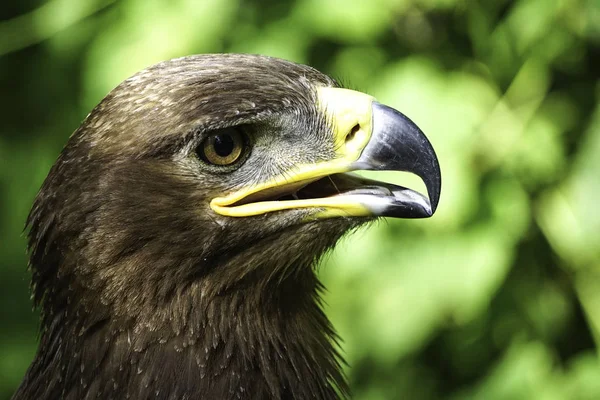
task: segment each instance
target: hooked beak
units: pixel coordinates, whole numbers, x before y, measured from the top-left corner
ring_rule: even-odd
[[[332,123],[333,140],[339,149],[334,159],[322,162],[300,165],[282,176],[239,190],[224,197],[215,198],[211,202],[212,209],[218,214],[235,217],[242,217],[283,210],[308,208],[316,210],[310,218],[327,218],[343,216],[382,216],[400,218],[424,218],[432,216],[438,205],[441,188],[441,175],[438,160],[431,144],[421,130],[405,115],[394,109],[379,103],[369,96],[352,90],[333,88],[321,88],[318,93],[320,107]],[[419,176],[427,187],[428,198],[413,190],[388,183],[362,178],[348,172],[360,170],[405,171]]]
[[[379,215],[392,217],[407,218],[419,218],[432,216],[436,209],[439,201],[441,186],[441,174],[439,164],[433,148],[426,136],[408,117],[394,109],[374,101],[372,105],[373,125],[373,132],[371,138],[356,162],[352,165],[352,169],[359,170],[402,171],[413,173],[422,179],[427,189],[429,199],[412,190],[402,187],[378,182],[377,184],[387,187],[393,193],[382,199]]]

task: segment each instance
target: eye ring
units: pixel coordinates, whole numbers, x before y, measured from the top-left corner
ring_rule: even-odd
[[[230,127],[212,133],[203,140],[195,150],[199,158],[206,163],[217,166],[228,166],[233,164],[240,159],[245,152],[247,145],[247,140],[241,128],[237,127]]]

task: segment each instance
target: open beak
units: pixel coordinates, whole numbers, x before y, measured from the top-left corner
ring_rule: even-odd
[[[432,216],[437,207],[441,189],[441,176],[439,164],[432,146],[421,130],[408,118],[400,112],[377,102],[371,97],[351,90],[334,88],[322,88],[318,91],[320,107],[331,122],[337,156],[331,160],[297,166],[283,176],[211,200],[211,208],[218,214],[235,217],[248,216],[289,209],[310,208],[315,210],[312,218],[326,218],[342,216],[383,216],[401,218],[424,218]],[[422,179],[427,189],[428,198],[413,190],[388,183],[366,179],[349,173],[357,170],[402,171],[413,173]]]

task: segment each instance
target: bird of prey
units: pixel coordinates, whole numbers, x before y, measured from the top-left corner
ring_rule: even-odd
[[[44,181],[27,220],[33,301],[41,309],[40,346],[13,400],[26,399],[333,399],[349,397],[335,334],[322,309],[320,295],[322,288],[314,269],[320,257],[347,232],[379,217],[419,218],[432,216],[437,206],[441,184],[439,165],[432,147],[420,129],[404,115],[365,94],[340,87],[336,81],[310,67],[275,58],[253,55],[220,54],[192,56],[159,63],[124,81],[97,105],[69,140]],[[400,186],[361,178],[350,172],[357,170],[402,170],[419,175],[427,186],[428,197]]]

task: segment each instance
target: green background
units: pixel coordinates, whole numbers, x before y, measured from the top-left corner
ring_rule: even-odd
[[[600,206],[600,1],[596,0],[296,0],[292,1],[192,0],[52,0],[48,2],[11,0],[0,4],[0,398],[8,398],[20,381],[36,349],[37,316],[30,307],[23,224],[35,194],[68,137],[97,102],[122,80],[156,61],[195,53],[226,52],[262,53],[309,64],[406,113],[427,133],[440,158],[444,186],[438,211],[431,220],[386,220],[345,239],[325,262],[320,274],[328,287],[327,312],[343,337],[349,378],[356,399],[600,399]],[[383,176],[418,186],[413,177]]]

